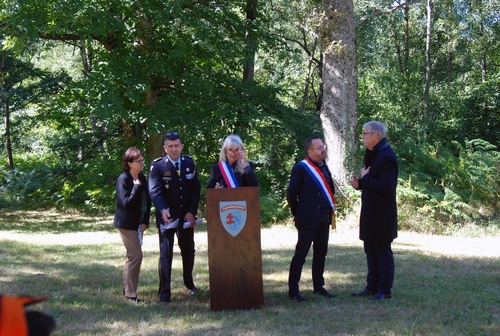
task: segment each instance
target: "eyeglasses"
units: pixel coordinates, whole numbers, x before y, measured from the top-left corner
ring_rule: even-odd
[[[326,150],[327,146],[325,145],[321,145],[323,146],[320,146],[316,148],[310,148],[313,150],[318,150],[323,151],[321,150]]]
[[[177,132],[167,132],[165,136],[167,138],[174,137],[178,137],[179,135],[179,133]]]
[[[134,162],[143,163],[144,161],[144,159],[141,159],[137,160],[132,161]]]
[[[377,133],[378,132],[364,132],[363,131],[362,136],[364,136]]]
[[[229,149],[226,151],[233,153],[237,153],[242,149],[238,148],[235,148],[237,149]]]

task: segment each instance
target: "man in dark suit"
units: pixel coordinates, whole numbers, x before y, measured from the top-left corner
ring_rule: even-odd
[[[195,254],[194,239],[195,216],[197,212],[200,196],[200,184],[196,167],[193,158],[187,155],[181,155],[183,144],[177,132],[168,132],[163,146],[167,156],[158,158],[152,162],[149,177],[149,187],[150,195],[156,209],[156,221],[159,232],[160,255],[159,264],[159,273],[160,279],[159,288],[160,304],[167,304],[171,298],[171,273],[173,252],[174,236],[176,234],[181,252],[183,267],[183,280],[189,294],[195,294],[199,291],[194,284],[192,274]]]
[[[352,187],[362,191],[362,202],[360,218],[360,238],[364,243],[364,249],[367,259],[368,272],[367,277],[367,284],[364,290],[351,294],[355,296],[371,296],[377,300],[391,299],[394,274],[394,261],[391,243],[397,236],[397,215],[396,192],[398,173],[398,162],[395,154],[387,142],[386,135],[386,127],[383,123],[376,121],[370,121],[364,125],[363,144],[367,149],[365,155],[365,167],[361,169],[361,178],[353,174],[351,182]]]
[[[329,298],[335,297],[324,288],[324,271],[329,239],[329,226],[331,222],[334,209],[334,188],[332,176],[325,162],[326,154],[326,148],[319,137],[311,137],[306,140],[304,147],[307,153],[307,158],[296,164],[292,169],[289,186],[286,195],[298,232],[298,239],[293,257],[290,266],[288,284],[289,290],[288,294],[290,299],[300,302],[305,300],[301,295],[299,289],[299,283],[304,263],[312,243],[313,245],[312,277],[314,293]]]

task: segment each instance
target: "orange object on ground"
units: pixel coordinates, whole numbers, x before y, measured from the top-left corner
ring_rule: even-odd
[[[28,325],[24,309],[26,305],[43,301],[47,299],[46,297],[36,297],[36,298],[25,296],[16,296],[18,297],[4,295],[0,295],[0,336],[26,336],[29,334]]]

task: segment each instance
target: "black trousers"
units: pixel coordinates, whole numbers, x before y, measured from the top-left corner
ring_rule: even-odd
[[[160,301],[164,301],[169,302],[171,295],[171,277],[174,241],[175,234],[176,236],[177,234],[178,244],[181,251],[183,270],[183,279],[185,287],[191,290],[194,286],[192,272],[193,272],[195,252],[194,239],[194,228],[183,229],[182,227],[175,229],[169,229],[163,234],[159,231],[159,247],[160,251],[159,266],[159,288],[158,293],[160,297]]]
[[[291,261],[288,281],[289,293],[299,293],[299,282],[301,277],[302,269],[311,246],[312,244],[313,246],[312,277],[314,290],[320,290],[324,285],[324,279],[323,275],[325,267],[325,262],[328,249],[329,231],[329,223],[324,223],[313,229],[298,229],[298,240],[296,246],[294,255]]]
[[[391,249],[391,243],[383,244],[377,244],[364,242],[364,249],[367,259],[367,266],[368,270],[367,279],[367,284],[366,289],[369,291],[387,295],[391,294],[391,290],[393,285],[394,273],[394,260],[393,253]]]

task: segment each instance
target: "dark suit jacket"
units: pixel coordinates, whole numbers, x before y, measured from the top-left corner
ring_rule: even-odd
[[[116,211],[114,217],[114,226],[118,228],[134,230],[138,230],[139,224],[145,224],[149,225],[151,202],[147,186],[147,181],[144,174],[140,172],[139,177],[141,184],[134,184],[132,175],[127,170],[118,177],[116,184]],[[141,222],[142,195],[144,191],[146,198],[146,211],[143,219]]]
[[[398,175],[398,163],[396,155],[385,139],[384,139],[376,145],[372,151],[367,150],[365,157],[365,167],[370,167],[369,173],[359,180],[359,187],[362,191],[362,204],[360,218],[360,239],[368,243],[384,244],[392,242],[397,236],[397,217],[396,190]]]
[[[149,189],[152,201],[156,209],[156,221],[157,227],[163,222],[161,216],[161,210],[169,208],[170,214],[174,220],[179,217],[181,224],[186,213],[189,212],[196,216],[200,198],[200,183],[198,177],[198,173],[194,161],[190,155],[183,155],[180,157],[181,163],[181,171],[179,176],[174,166],[170,161],[167,156],[154,160],[151,165],[149,177]]]
[[[287,200],[295,220],[295,226],[298,228],[314,228],[318,226],[321,221],[330,222],[331,218],[332,209],[322,194],[319,187],[306,170],[302,164],[296,163],[292,169],[290,180],[286,195]],[[333,179],[328,168],[325,163],[326,172],[331,190],[334,191]]]
[[[253,186],[258,186],[258,181],[256,176],[254,172],[254,166],[253,162],[248,161],[250,166],[244,169],[244,174],[237,172],[234,173],[237,182],[240,187]],[[215,188],[216,183],[219,182],[222,186],[226,188],[227,186],[223,178],[218,163],[211,166],[210,179],[208,183],[207,188]],[[233,168],[236,163],[234,163]]]

